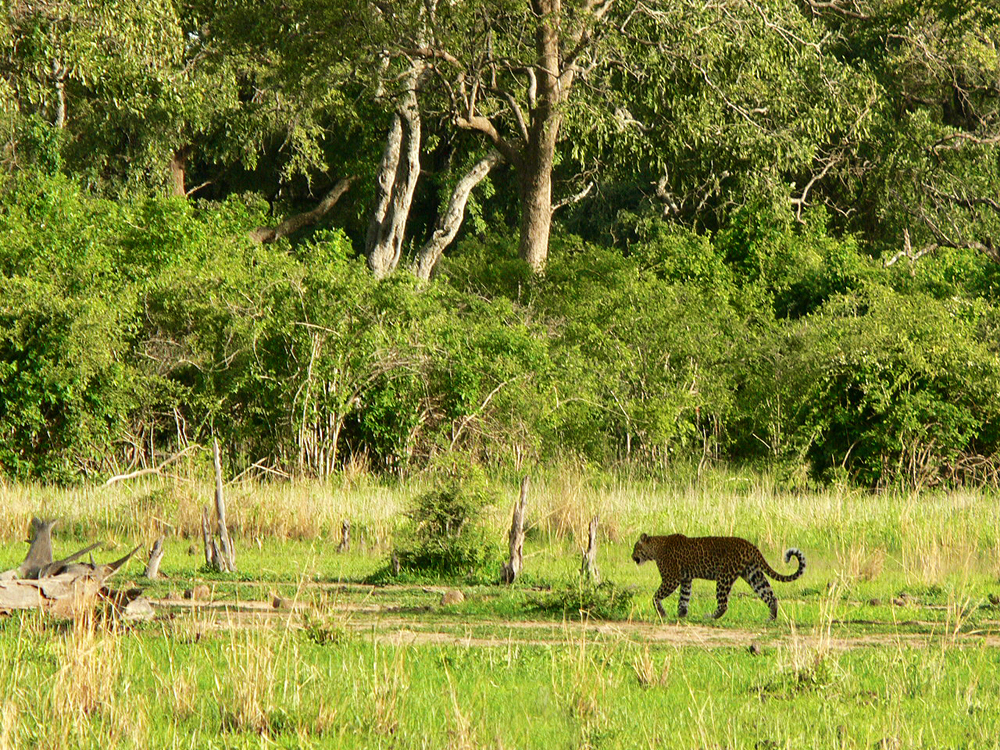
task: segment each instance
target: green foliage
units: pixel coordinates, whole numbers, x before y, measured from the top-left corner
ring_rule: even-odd
[[[632,259],[599,247],[571,242],[554,249],[544,281],[538,285],[536,306],[554,325],[553,355],[562,378],[549,424],[561,443],[605,463],[619,457],[661,461],[676,453],[702,449],[729,408],[732,372],[727,365],[743,325],[727,302],[725,285],[714,293],[705,292],[706,278],[688,280],[660,277],[656,264],[647,267],[655,252],[661,273],[671,254],[689,244],[690,238],[680,235],[669,243],[652,246]]]
[[[983,325],[994,315],[981,308],[951,301],[940,301],[918,294],[903,296],[884,288],[868,288],[832,299],[817,312],[763,345],[773,353],[767,363],[758,363],[763,378],[747,390],[747,413],[755,413],[755,430],[776,454],[808,459],[815,473],[832,479],[838,471],[868,487],[896,481],[922,485],[966,478],[970,458],[996,452],[1000,403],[996,400],[1000,379],[995,339],[982,338]]]
[[[461,577],[474,582],[495,582],[499,575],[501,562],[499,542],[493,538],[483,523],[483,512],[497,501],[483,473],[462,456],[456,455],[443,460],[435,488],[417,497],[408,513],[408,526],[393,549],[403,574],[447,578]]]
[[[632,614],[635,591],[631,588],[623,587],[611,581],[605,581],[595,584],[581,576],[577,580],[556,586],[551,591],[536,597],[531,606],[534,610],[550,614],[560,614],[565,617],[616,620],[626,619]]]

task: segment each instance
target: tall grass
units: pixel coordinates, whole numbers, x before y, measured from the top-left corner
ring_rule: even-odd
[[[412,748],[675,747],[679,748],[842,747],[1000,747],[1000,687],[993,677],[1000,668],[1000,650],[939,638],[922,645],[902,642],[845,650],[832,639],[803,639],[794,632],[756,654],[739,648],[661,647],[626,633],[593,641],[582,628],[567,625],[562,640],[543,646],[511,643],[494,647],[389,644],[362,634],[319,645],[300,631],[283,628],[222,632],[204,628],[198,640],[169,627],[137,631],[97,629],[84,622],[63,629],[29,616],[0,629],[0,747],[83,748],[191,747]],[[840,600],[831,593],[829,620],[839,615]]]
[[[641,532],[744,536],[755,542],[776,566],[782,551],[793,545],[806,551],[811,571],[842,582],[847,590],[891,574],[901,587],[931,587],[972,575],[1000,577],[1000,503],[993,492],[970,490],[916,494],[887,492],[875,495],[843,488],[806,493],[786,491],[765,476],[752,478],[719,471],[689,482],[620,481],[590,474],[583,468],[571,466],[545,473],[532,482],[527,513],[529,555],[550,557],[569,561],[584,544],[590,519],[600,516],[601,571],[610,576],[629,569],[627,549]],[[11,551],[27,538],[31,515],[61,518],[56,537],[104,541],[109,549],[121,543],[149,543],[161,534],[180,539],[199,538],[202,508],[210,504],[214,488],[208,482],[178,478],[146,480],[103,487],[57,488],[0,484],[0,539]],[[367,554],[386,554],[415,496],[427,488],[420,480],[400,485],[384,485],[355,478],[348,482],[237,482],[226,486],[230,524],[239,545],[261,547],[276,541],[337,542],[343,521],[351,520],[353,543]],[[499,540],[504,539],[519,486],[510,480],[496,487],[500,501],[485,518]],[[577,558],[564,564],[567,570],[580,566]],[[11,561],[24,551],[7,553]]]

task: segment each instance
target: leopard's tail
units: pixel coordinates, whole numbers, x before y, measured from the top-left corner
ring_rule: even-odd
[[[786,575],[778,573],[765,563],[765,571],[769,577],[776,581],[783,582],[788,582],[796,580],[803,575],[806,567],[806,562],[804,554],[798,548],[789,548],[784,555],[784,560],[787,564],[794,556],[798,561],[798,567],[795,572]]]

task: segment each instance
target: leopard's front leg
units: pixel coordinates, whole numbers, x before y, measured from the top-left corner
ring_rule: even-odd
[[[666,613],[662,605],[662,600],[670,596],[680,583],[676,578],[663,578],[661,585],[655,593],[653,598],[655,607],[660,617],[666,617]]]

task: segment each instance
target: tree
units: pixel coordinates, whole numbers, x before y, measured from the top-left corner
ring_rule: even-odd
[[[1000,192],[1000,64],[996,44],[1000,29],[1000,12],[995,3],[979,0],[958,4],[936,0],[871,0],[857,5],[854,16],[824,16],[828,24],[838,28],[850,56],[874,71],[883,92],[875,112],[879,125],[852,156],[851,165],[855,178],[844,181],[852,192],[844,197],[859,209],[847,226],[870,236],[873,245],[884,252],[887,265],[906,257],[911,261],[944,248],[972,249],[999,263]]]
[[[408,53],[425,61],[446,92],[447,106],[458,127],[484,136],[517,172],[520,203],[519,254],[537,272],[545,266],[553,211],[552,181],[561,129],[579,75],[596,63],[595,45],[606,29],[602,24],[614,2],[610,0],[532,0],[528,2],[503,2],[484,7],[469,3],[455,3],[446,8],[430,2],[429,37],[424,44],[417,38]]]

